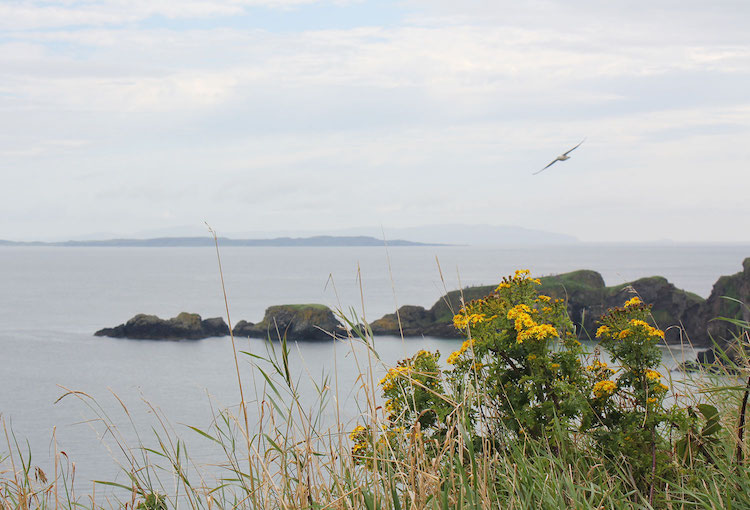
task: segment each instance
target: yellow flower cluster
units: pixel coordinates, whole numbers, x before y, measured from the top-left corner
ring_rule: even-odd
[[[515,284],[517,285],[525,281],[528,281],[540,285],[541,283],[540,279],[529,278],[530,270],[526,269],[521,270],[516,270],[514,276],[510,278],[504,278],[502,283],[500,283],[494,291],[498,292],[504,289],[509,289]]]
[[[453,320],[454,326],[458,329],[464,329],[471,325],[487,321],[485,314],[463,314],[459,313],[454,316]]]
[[[595,360],[592,364],[587,366],[584,370],[591,372],[597,371],[601,369],[607,369],[608,366],[606,362],[598,361],[600,360]]]
[[[647,369],[645,373],[646,378],[651,381],[660,380],[662,376],[661,375],[658,371]]]
[[[536,299],[537,302],[543,302],[547,303],[551,301],[551,297],[550,296],[542,295],[538,295]]]
[[[379,384],[385,392],[393,388],[396,380],[399,376],[403,374],[407,374],[413,367],[406,365],[408,366],[399,366],[389,369],[385,376],[380,380]]]
[[[661,330],[653,327],[644,321],[636,319],[629,320],[630,327],[623,330],[617,335],[618,339],[622,340],[630,336],[635,332],[641,331],[649,336],[664,339],[664,332]]]
[[[603,336],[609,335],[611,330],[608,326],[605,325],[601,325],[597,330],[596,334],[596,338],[600,338]]]
[[[358,435],[367,429],[363,426],[359,425],[351,432],[350,436],[349,436],[351,440],[356,440]]]
[[[593,388],[593,392],[596,397],[599,398],[607,397],[611,395],[617,390],[617,385],[614,381],[606,380],[604,381],[600,381],[595,384]]]
[[[548,324],[543,324],[539,325],[535,325],[518,333],[517,338],[517,343],[522,343],[526,340],[532,339],[541,340],[545,340],[551,338],[555,338],[559,336],[557,330],[552,326]]]
[[[472,347],[474,344],[474,338],[465,340],[459,350],[454,352],[447,358],[446,362],[451,365],[455,364],[459,357]]]
[[[633,297],[625,303],[624,307],[627,308],[633,307],[642,304],[642,302],[639,297]]]
[[[663,331],[653,327],[644,321],[636,319],[632,319],[629,323],[632,328],[640,328],[644,330],[649,336],[656,337],[664,339],[664,333]]]
[[[525,329],[533,327],[537,325],[535,321],[531,317],[531,310],[526,304],[519,304],[509,310],[507,314],[507,319],[515,321],[515,329],[519,332]]]
[[[554,338],[559,336],[558,332],[553,326],[546,324],[537,324],[531,317],[532,310],[527,304],[519,304],[509,310],[507,314],[507,318],[514,321],[515,328],[518,333],[517,338],[517,343],[522,343],[526,340],[531,339],[544,340],[550,338]]]

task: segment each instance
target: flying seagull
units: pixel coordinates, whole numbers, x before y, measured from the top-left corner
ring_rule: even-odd
[[[531,175],[535,175],[540,173],[559,161],[564,161],[570,159],[570,155],[569,157],[568,154],[580,146],[585,140],[585,138],[581,142],[571,149],[556,158],[546,166],[540,170]]]

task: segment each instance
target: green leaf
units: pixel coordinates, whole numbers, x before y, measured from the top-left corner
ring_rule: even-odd
[[[366,506],[368,510],[375,510],[375,507],[374,500],[372,496],[369,492],[363,490],[362,495]]]
[[[704,436],[710,436],[721,430],[720,416],[718,410],[713,406],[706,404],[699,404],[697,407],[706,420],[706,424],[701,433]]]
[[[128,491],[133,491],[133,487],[125,486],[125,485],[113,482],[94,480],[93,483],[98,484],[116,487],[121,488]]]
[[[707,404],[699,404],[696,406],[701,413],[707,421],[714,419],[718,419],[719,412],[714,406]]]
[[[193,426],[187,425],[186,424],[187,427],[205,437],[219,444],[221,444],[221,442],[212,436],[205,432]]]

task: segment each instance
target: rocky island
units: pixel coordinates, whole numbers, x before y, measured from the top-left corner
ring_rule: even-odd
[[[230,330],[222,318],[213,318],[202,320],[200,315],[182,312],[176,317],[166,320],[160,318],[155,315],[138,314],[125,323],[112,328],[105,328],[96,332],[94,336],[104,336],[117,338],[170,340],[185,339],[199,339],[211,337],[228,335]]]
[[[280,305],[269,307],[266,311],[263,320],[256,324],[241,319],[233,329],[232,333],[239,337],[268,338],[276,339],[285,334],[289,340],[330,340],[336,332],[342,331],[342,326],[328,307],[318,304],[298,304],[294,305]],[[164,320],[154,315],[138,314],[125,323],[112,328],[105,328],[96,332],[94,336],[103,336],[119,338],[158,340],[197,339],[230,335],[229,328],[222,318],[214,318],[202,320],[200,315],[182,312],[175,318]]]
[[[334,314],[327,306],[318,304],[300,304],[298,305],[285,305],[271,306],[266,310],[263,320],[256,324],[242,320],[237,323],[233,329],[233,334],[238,337],[270,338],[275,339],[285,335],[292,340],[311,340],[316,341],[333,339],[334,335],[343,331],[343,325],[335,318]]]

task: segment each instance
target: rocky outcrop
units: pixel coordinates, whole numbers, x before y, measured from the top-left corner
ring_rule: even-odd
[[[222,318],[213,318],[202,320],[200,315],[182,312],[176,317],[166,320],[160,318],[154,315],[138,314],[125,323],[112,328],[105,328],[96,332],[94,336],[104,336],[118,338],[143,339],[168,339],[172,340],[185,339],[200,339],[209,337],[224,336],[229,334],[229,329]]]
[[[746,324],[750,323],[750,268],[750,258],[746,258],[743,262],[743,271],[727,276],[723,276],[714,284],[710,296],[690,319],[686,328],[694,344],[712,346],[709,350],[698,354],[698,362],[710,364],[724,360],[737,358],[737,353],[741,351],[737,341],[745,330],[730,320],[742,321]]]
[[[740,333],[741,328],[721,318],[733,319],[750,322],[750,262],[750,258],[746,258],[743,262],[743,271],[729,276],[723,276],[714,284],[711,294],[694,318],[694,322],[690,326],[697,341],[708,344],[715,342],[722,346],[729,346]]]
[[[541,278],[540,292],[567,301],[569,315],[575,324],[582,327],[581,335],[593,338],[597,326],[596,322],[610,308],[620,306],[637,293],[644,301],[653,305],[652,313],[658,326],[666,330],[666,342],[679,343],[682,338],[680,325],[703,304],[703,299],[694,294],[678,289],[662,277],[649,277],[613,287],[607,287],[601,275],[595,271],[581,270],[563,274]],[[451,338],[460,338],[464,334],[452,326],[452,317],[461,307],[462,299],[467,302],[488,295],[494,290],[494,286],[478,286],[450,292],[439,299],[429,310],[414,306],[404,306],[399,309],[398,314],[389,314],[371,324],[373,333],[384,335],[398,335],[402,329],[404,336],[427,336]],[[400,317],[401,330],[398,321]]]
[[[648,277],[612,287],[606,287],[600,274],[593,271],[577,271],[572,273],[543,278],[541,292],[567,301],[569,314],[574,323],[582,326],[585,335],[593,338],[599,318],[611,308],[621,306],[629,299],[638,294],[644,302],[652,305],[652,314],[655,324],[665,331],[666,343],[678,343],[687,341],[683,332],[683,326],[686,319],[696,313],[704,301],[701,297],[677,288],[662,277]]]
[[[331,340],[337,331],[342,331],[342,326],[328,307],[317,304],[303,304],[301,305],[281,305],[269,307],[266,311],[263,320],[256,324],[242,320],[237,323],[233,330],[234,337],[249,337],[277,339],[284,336],[289,340]]]

